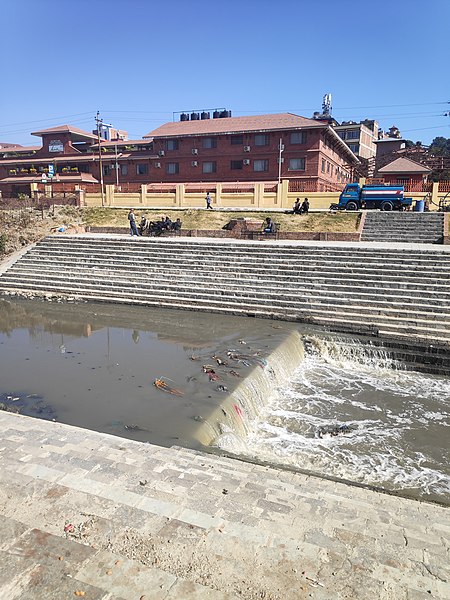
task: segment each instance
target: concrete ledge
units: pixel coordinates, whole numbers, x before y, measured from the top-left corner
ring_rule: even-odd
[[[339,241],[358,242],[361,235],[357,232],[353,233],[345,232],[286,232],[280,231],[275,234],[265,234],[261,232],[236,232],[224,230],[190,230],[182,229],[179,233],[173,232],[164,232],[160,237],[177,237],[175,236],[192,237],[227,238],[234,239],[261,240],[298,240],[333,241]],[[90,233],[113,234],[129,234],[129,228],[123,227],[90,227],[86,230]]]

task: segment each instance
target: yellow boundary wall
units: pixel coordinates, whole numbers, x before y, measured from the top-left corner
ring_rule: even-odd
[[[233,192],[222,190],[223,183],[205,184],[205,191],[198,192],[186,191],[185,184],[175,184],[175,192],[161,192],[147,191],[147,185],[142,185],[140,191],[130,193],[116,192],[113,185],[106,185],[103,206],[112,207],[143,207],[166,208],[205,208],[205,200],[206,192],[210,191],[213,208],[234,208],[254,210],[265,209],[291,209],[297,197],[302,201],[306,196],[309,200],[311,209],[328,209],[332,203],[338,203],[340,192],[289,192],[289,180],[284,180],[276,186],[276,191],[266,191],[264,182],[253,183],[253,191],[239,191]],[[91,207],[102,206],[102,198],[100,193],[80,192],[83,206]],[[439,203],[439,199],[445,196],[444,192],[439,192],[439,183],[433,183],[430,201],[430,210],[436,210]],[[424,192],[405,192],[406,196],[418,200],[424,199],[428,194]],[[203,184],[198,184],[199,189]]]

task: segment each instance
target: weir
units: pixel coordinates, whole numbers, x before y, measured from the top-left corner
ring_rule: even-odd
[[[259,360],[257,364],[245,378],[230,394],[208,417],[195,436],[204,446],[216,445],[220,446],[225,438],[238,451],[245,443],[245,438],[251,430],[253,422],[258,418],[263,407],[265,407],[277,388],[286,383],[303,358],[304,354],[304,346],[300,334],[296,331],[292,331],[266,358]]]

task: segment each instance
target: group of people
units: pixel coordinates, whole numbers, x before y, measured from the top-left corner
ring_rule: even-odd
[[[160,235],[165,231],[180,231],[182,226],[182,221],[178,218],[173,222],[168,216],[162,218],[156,222],[148,220],[146,216],[142,215],[139,226],[137,226],[135,214],[132,208],[128,214],[128,218],[130,226],[130,236],[156,235]]]
[[[308,214],[309,210],[309,202],[308,198],[305,197],[304,201],[301,204],[299,198],[297,198],[293,207],[293,214]]]

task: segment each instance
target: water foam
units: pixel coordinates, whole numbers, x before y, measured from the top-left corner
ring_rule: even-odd
[[[370,348],[365,355],[366,347],[355,341],[350,348],[328,341],[315,344],[314,349],[308,353],[289,382],[277,389],[269,404],[264,408],[248,435],[247,448],[243,453],[254,458],[314,471],[328,475],[396,490],[409,490],[419,496],[435,496],[448,501],[450,497],[450,455],[445,441],[450,420],[450,380],[393,368],[397,366],[383,350]],[[351,429],[343,435],[317,437],[318,428],[344,424]]]

